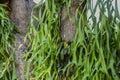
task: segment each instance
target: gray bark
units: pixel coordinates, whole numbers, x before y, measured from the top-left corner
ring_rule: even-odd
[[[72,42],[73,39],[76,31],[75,25],[74,22],[75,24],[74,20],[74,16],[75,8],[71,8],[70,11],[70,16],[71,17],[67,16],[66,15],[67,12],[65,11],[67,11],[66,6],[63,6],[62,9],[61,22],[61,34],[62,40],[64,40],[68,42]],[[65,16],[67,17],[65,18],[64,19]]]
[[[16,26],[20,32],[21,33],[17,33],[16,32],[15,37],[17,41],[16,42],[15,51],[14,51],[16,63],[16,68],[17,76],[19,80],[25,80],[25,62],[23,58],[24,53],[26,52],[27,48],[28,41],[24,42],[24,38],[28,30],[28,27],[30,19],[30,15],[33,5],[34,7],[34,2],[33,4],[32,0],[12,0],[11,3],[11,10],[12,8],[11,16],[10,16],[12,21],[13,21]]]
[[[82,1],[76,0],[71,0],[71,7],[68,9],[70,9],[69,13],[70,11],[69,16],[66,16],[67,10],[67,8],[65,4],[62,8],[61,17],[61,34],[62,40],[64,40],[68,42],[72,42],[74,38],[76,31],[75,22],[74,18],[75,20],[75,12],[78,7],[82,12],[82,10],[84,7],[86,3],[86,0],[80,0]],[[78,17],[79,19],[79,16]]]

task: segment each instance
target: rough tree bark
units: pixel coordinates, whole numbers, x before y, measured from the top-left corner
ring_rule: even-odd
[[[66,16],[66,13],[67,13],[67,8],[66,5],[65,5],[62,7],[62,13],[61,13],[61,36],[63,40],[68,41],[68,42],[72,42],[74,36],[76,31],[75,24],[74,23],[76,23],[74,22],[74,13],[75,13],[76,8],[78,7],[78,5],[75,5],[70,8],[70,13],[69,16]],[[72,3],[73,0],[71,1],[72,5],[75,3]],[[66,17],[65,16],[66,16]],[[65,18],[64,17],[65,17]]]
[[[69,16],[66,16],[67,10],[67,9],[66,5],[63,5],[61,15],[61,34],[62,40],[64,40],[68,42],[72,42],[76,31],[75,22],[74,23],[75,19],[74,21],[75,17],[73,16],[75,16],[75,12],[77,8],[79,8],[81,12],[82,10],[83,9],[85,5],[87,0],[80,0],[82,1],[76,0],[71,0],[71,7],[68,9],[70,9],[69,13],[70,11]]]
[[[11,16],[10,16],[12,21],[13,21],[18,29],[19,29],[20,33],[16,33],[15,36],[15,37],[17,41],[14,52],[15,56],[16,64],[16,68],[17,76],[19,80],[25,80],[25,68],[24,70],[25,65],[25,61],[23,59],[23,54],[26,52],[27,48],[28,41],[24,42],[24,38],[28,30],[28,27],[30,18],[30,14],[32,9],[34,5],[35,4],[31,1],[33,0],[11,0],[11,7],[12,13],[11,11]]]

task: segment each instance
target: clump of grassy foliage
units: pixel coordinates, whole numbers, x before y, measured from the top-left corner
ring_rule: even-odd
[[[7,8],[7,5],[3,4],[0,4],[0,80],[9,80],[13,79],[14,80],[16,72],[15,74],[15,66],[13,54],[13,48],[15,40],[13,33],[15,30],[14,30],[15,28],[14,24],[11,22],[8,16],[8,14],[6,10],[4,9]]]
[[[26,74],[26,79],[41,80],[43,79],[48,80],[87,80],[85,79],[92,80],[118,80],[120,79],[119,74],[120,76],[120,53],[119,55],[120,49],[120,17],[117,6],[117,0],[115,0],[115,3],[116,7],[112,8],[111,1],[106,2],[101,0],[98,0],[96,6],[93,10],[92,8],[91,1],[89,0],[87,2],[86,8],[84,13],[79,10],[80,9],[76,9],[75,16],[76,34],[72,43],[70,45],[66,42],[62,41],[60,34],[60,23],[61,7],[65,4],[66,4],[68,12],[69,12],[69,8],[73,6],[70,5],[70,0],[46,0],[44,5],[43,6],[42,2],[35,6],[31,14],[30,30],[26,36],[25,40],[27,37],[30,41],[28,47],[29,47],[29,51],[24,55],[26,62],[27,60],[26,69],[27,69]],[[13,35],[15,27],[12,23],[8,17],[7,12],[2,8],[6,6],[7,5],[1,5],[0,3],[0,79],[3,80],[13,80],[16,78],[16,74],[15,65],[13,54],[13,48],[15,40],[14,36]],[[92,14],[90,18],[92,20],[93,24],[89,24],[88,19],[87,21],[85,12],[90,10]],[[95,15],[97,5],[99,7],[100,11],[100,16],[98,20],[98,22]],[[34,10],[38,9],[39,7],[39,14],[37,18],[34,14]],[[108,18],[105,14],[105,9],[106,7],[108,14]],[[37,27],[36,25],[34,21],[35,21],[39,22],[38,23]],[[114,16],[112,15],[114,12]],[[79,20],[78,16],[80,16]]]
[[[60,18],[61,8],[63,4],[67,4],[66,5],[68,9],[73,6],[70,5],[70,0],[46,0],[44,6],[45,6],[43,11],[43,6],[42,2],[35,6],[32,13],[31,18],[30,27],[30,31],[25,38],[29,38],[30,42],[29,43],[29,50],[25,55],[25,59],[27,62],[26,66],[27,70],[26,75],[26,79],[43,80],[80,80],[111,80],[119,80],[120,64],[120,53],[119,55],[120,49],[120,16],[117,7],[117,5],[114,9],[111,4],[111,1],[106,2],[101,0],[98,0],[98,1],[95,8],[93,10],[92,8],[90,0],[87,1],[87,10],[90,10],[92,14],[91,15],[90,19],[92,19],[93,24],[89,24],[88,20],[87,20],[84,12],[82,12],[78,9],[76,9],[75,15],[76,33],[75,37],[73,41],[70,45],[65,46],[64,42],[61,40],[60,33]],[[95,15],[97,5],[99,7],[100,11],[100,16],[98,21],[97,22]],[[34,14],[34,10],[39,8],[39,14],[37,18]],[[107,6],[106,8],[108,12],[108,17],[106,17],[105,12],[105,6]],[[35,27],[34,21],[38,21],[38,25]],[[116,14],[112,15],[113,11]],[[78,16],[79,14],[80,18],[78,19],[77,15]],[[115,0],[116,2],[116,6],[117,4],[117,0]],[[32,65],[33,69],[30,69]]]

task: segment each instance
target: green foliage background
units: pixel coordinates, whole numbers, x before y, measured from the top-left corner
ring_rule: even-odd
[[[13,79],[14,80],[16,77],[15,64],[13,52],[15,40],[14,33],[16,30],[15,26],[14,25],[10,20],[8,16],[7,11],[3,8],[7,8],[7,5],[3,4],[0,4],[0,80],[9,80]]]
[[[85,8],[82,13],[79,9],[76,9],[75,16],[76,33],[73,42],[69,44],[61,39],[60,32],[60,23],[61,7],[64,5],[68,6],[67,7],[68,13],[71,6],[71,1],[69,0],[46,0],[45,3],[45,7],[42,3],[42,2],[35,6],[31,14],[31,20],[29,28],[30,30],[27,34],[25,38],[25,42],[27,38],[28,39],[30,40],[28,47],[29,47],[29,51],[24,55],[25,60],[27,61],[26,68],[26,74],[25,76],[27,80],[31,79],[32,80],[119,80],[120,78],[120,53],[119,55],[120,49],[120,15],[118,11],[117,4],[117,0],[115,0],[116,7],[114,9],[112,5],[111,6],[111,1],[107,1],[99,0],[98,1],[95,8],[93,10],[91,0],[88,0],[87,3],[86,8]],[[12,58],[6,58],[6,56],[4,62],[7,63],[6,67],[1,70],[2,72],[4,71],[9,73],[10,74],[8,62],[10,62]],[[90,10],[92,14],[91,13],[90,19],[92,19],[93,24],[89,24],[88,20],[86,17],[86,13],[89,9]],[[100,17],[98,22],[96,16],[95,18],[96,7],[98,6],[100,10]],[[1,49],[0,55],[6,55],[5,49],[7,51],[7,47],[1,46],[2,51]],[[8,44],[9,40],[7,40],[3,41],[1,37],[2,42],[0,42],[0,46],[2,43],[8,47],[10,46]],[[34,11],[37,9],[38,10],[39,8],[39,15],[37,16],[34,15]],[[106,17],[105,12],[105,8],[107,8],[108,13],[108,17]],[[1,73],[3,74],[2,76],[0,72],[1,79],[2,78],[8,74],[5,73]],[[3,34],[4,32],[0,33],[0,38],[1,36],[5,38]],[[13,29],[12,25],[6,30],[12,30],[10,28],[11,26],[13,31]],[[34,24],[35,21],[38,22],[38,26]],[[113,11],[115,13],[113,17],[112,15]],[[7,28],[4,27],[2,31],[3,31]],[[0,58],[0,61],[4,59]],[[14,71],[16,69],[13,69],[13,73]],[[12,34],[12,31],[9,33]],[[79,20],[78,16],[80,16]],[[15,38],[10,38],[13,39]]]

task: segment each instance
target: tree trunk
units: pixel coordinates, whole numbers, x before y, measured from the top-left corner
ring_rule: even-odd
[[[75,0],[71,0],[71,7],[69,7],[69,16],[66,16],[67,10],[67,9],[66,5],[63,5],[61,15],[61,34],[62,40],[64,40],[68,42],[72,42],[76,31],[75,23],[74,20],[75,22],[75,18],[74,15],[75,17],[75,12],[77,8],[79,8],[81,12],[82,10],[83,9],[85,5],[87,0],[81,0],[83,1]],[[79,16],[78,17],[79,19]]]
[[[76,9],[76,6],[74,6],[70,8],[70,13],[69,13],[70,15],[69,16],[66,16],[66,13],[67,13],[67,8],[66,5],[65,5],[62,7],[62,12],[61,12],[61,36],[63,40],[67,41],[67,42],[72,42],[73,39],[76,31],[75,24],[74,23],[76,23],[74,22],[74,14]],[[65,16],[66,16],[66,17]],[[65,18],[64,18],[65,17]]]
[[[11,10],[12,8],[11,16],[10,16],[12,21],[13,21],[16,26],[20,32],[21,33],[16,33],[15,36],[16,40],[17,40],[15,48],[15,53],[14,51],[16,63],[16,68],[17,76],[19,80],[25,80],[25,68],[24,70],[25,65],[25,61],[23,59],[23,55],[26,51],[27,49],[28,51],[27,47],[28,41],[24,42],[24,38],[28,30],[28,27],[30,19],[30,15],[33,5],[34,7],[34,2],[33,4],[32,0],[12,0],[11,3]]]

